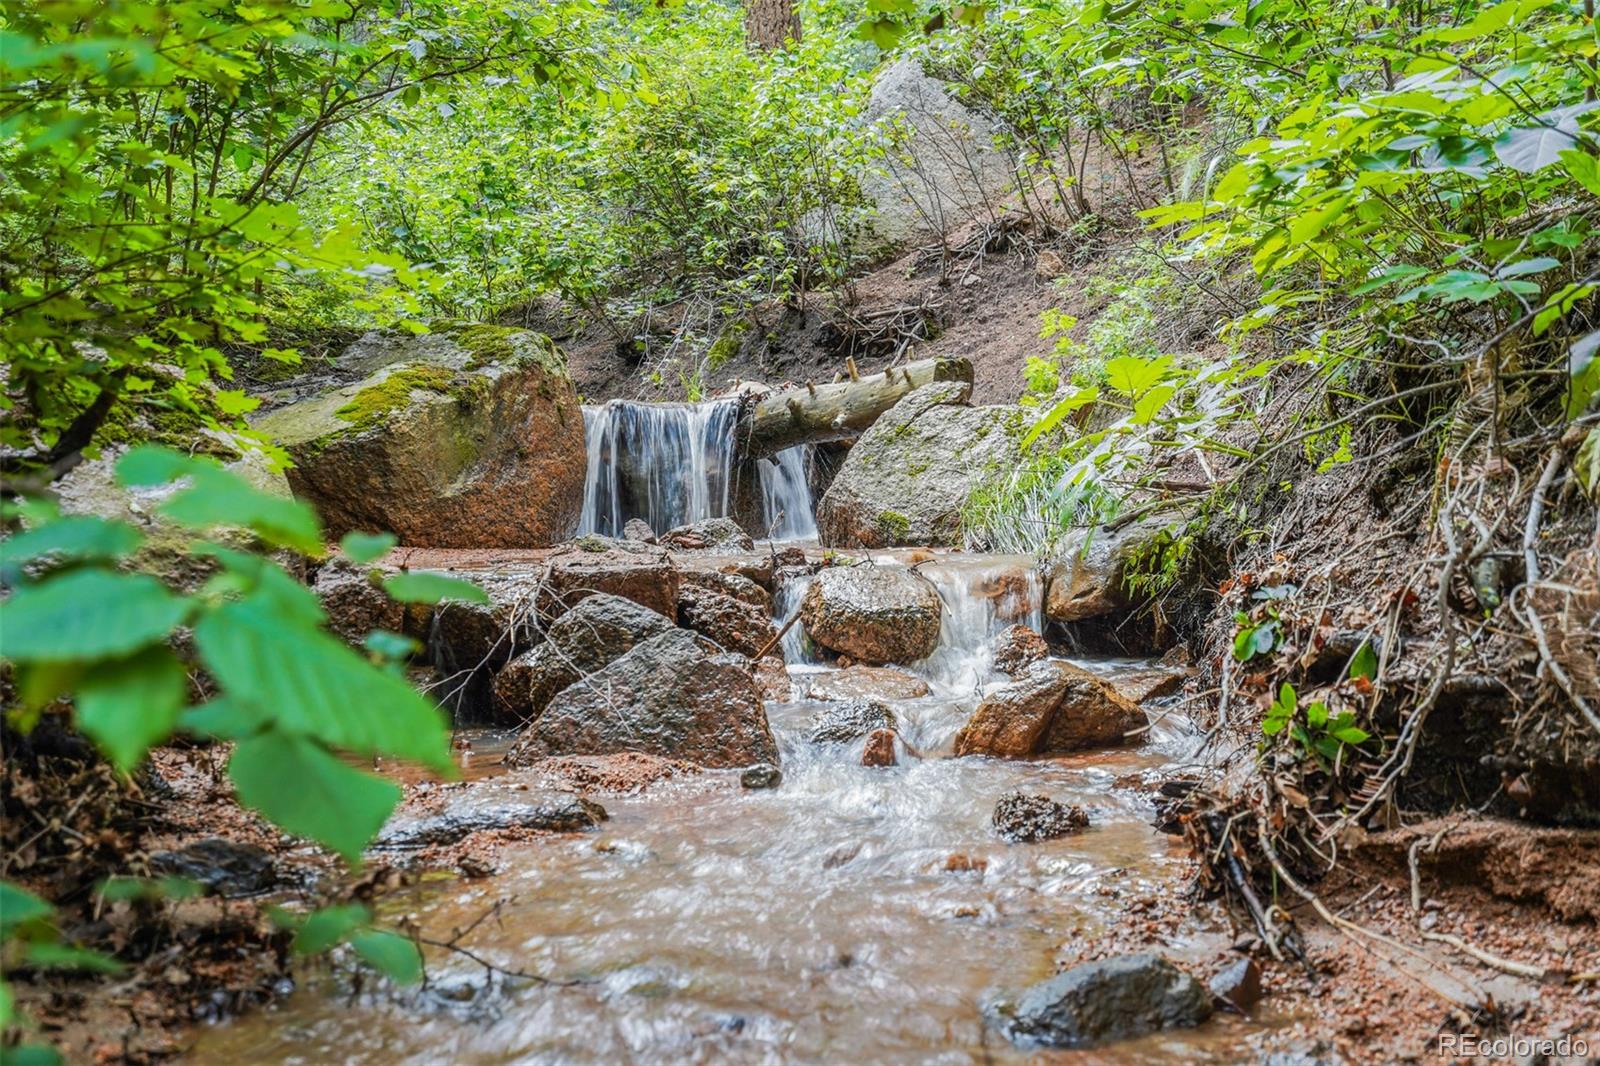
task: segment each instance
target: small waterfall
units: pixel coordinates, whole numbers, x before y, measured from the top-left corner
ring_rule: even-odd
[[[779,585],[774,600],[775,624],[781,627],[792,617],[802,601],[813,580],[811,575],[797,575],[788,578]],[[781,650],[786,666],[802,666],[816,664],[820,660],[802,624],[796,623],[783,634],[781,641]]]
[[[808,478],[812,449],[811,445],[798,445],[778,452],[770,459],[763,458],[757,461],[762,492],[764,530],[775,541],[813,540],[818,537]]]
[[[657,533],[688,523],[729,514],[738,401],[731,399],[701,404],[647,404],[616,400],[583,410],[587,455],[585,497],[578,533],[619,536],[628,520],[640,517]]]
[[[1043,632],[1043,584],[1034,557],[1020,556],[955,556],[918,567],[918,571],[935,585],[944,604],[939,645],[917,668],[937,686],[955,694],[975,692],[994,679],[992,638],[1013,624],[1022,624]]]

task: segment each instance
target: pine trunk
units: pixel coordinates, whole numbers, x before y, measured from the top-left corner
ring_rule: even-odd
[[[784,48],[792,41],[797,43],[801,37],[801,24],[792,0],[744,0],[745,24],[747,43],[753,48],[767,51]]]

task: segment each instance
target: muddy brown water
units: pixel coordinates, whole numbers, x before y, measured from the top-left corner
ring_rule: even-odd
[[[308,966],[296,991],[279,1005],[202,1032],[192,1061],[236,1063],[725,1063],[1231,1062],[1251,1060],[1260,1024],[1222,1016],[1198,1030],[1154,1036],[1093,1052],[1018,1051],[982,1019],[990,998],[1051,975],[1060,946],[1101,932],[1134,898],[1181,893],[1186,873],[1182,847],[1151,827],[1148,796],[1113,784],[1125,774],[1182,764],[1194,743],[1182,720],[1164,716],[1137,747],[1034,762],[946,757],[955,733],[979,698],[981,665],[947,662],[929,671],[935,694],[894,704],[904,742],[924,755],[883,770],[859,766],[862,743],[817,746],[806,739],[815,702],[768,705],[782,754],[783,783],[773,791],[742,791],[733,772],[670,780],[637,795],[600,797],[611,817],[597,833],[546,837],[499,853],[499,873],[474,881],[431,880],[385,903],[387,916],[408,915],[432,938],[444,939],[504,900],[497,915],[462,942],[498,966],[584,983],[558,988],[498,978],[466,957],[430,951],[424,988],[401,992],[369,979],[357,988],[344,970]],[[989,825],[995,801],[1016,788],[1082,805],[1093,821],[1083,834],[1038,844],[1005,844]],[[477,737],[469,777],[492,771],[495,737]],[[1225,931],[1191,927],[1180,937],[1215,944]],[[946,871],[953,855],[982,870]],[[821,668],[795,661],[796,675]],[[1108,672],[1132,664],[1095,663]]]

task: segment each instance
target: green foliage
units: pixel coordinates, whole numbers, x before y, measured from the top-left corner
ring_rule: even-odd
[[[122,972],[122,965],[109,956],[63,942],[54,921],[54,908],[40,898],[9,882],[0,880],[0,953],[9,968],[46,969],[63,969],[111,974]],[[21,1044],[6,1047],[6,1061],[51,1064],[63,1061],[55,1050],[44,1044]],[[20,1025],[9,986],[0,979],[0,1033]]]
[[[1348,709],[1333,715],[1325,701],[1315,701],[1301,708],[1295,687],[1284,682],[1263,719],[1261,728],[1264,736],[1270,739],[1281,734],[1288,736],[1303,754],[1325,764],[1331,762],[1336,765],[1341,758],[1345,746],[1360,746],[1371,739],[1371,735],[1356,724],[1356,714]]]
[[[398,788],[347,765],[333,751],[409,758],[449,771],[447,736],[439,711],[401,678],[353,651],[323,629],[324,615],[314,595],[265,556],[195,539],[186,550],[213,575],[194,592],[169,587],[155,577],[116,569],[140,543],[137,535],[109,521],[91,526],[34,509],[36,523],[16,538],[39,564],[7,573],[16,586],[8,603],[0,653],[17,666],[22,705],[11,713],[14,726],[27,729],[45,704],[65,695],[74,697],[76,724],[124,771],[179,727],[235,739],[229,771],[241,799],[290,831],[323,842],[355,862],[398,799]],[[316,516],[302,505],[255,490],[211,461],[151,447],[130,451],[117,465],[124,485],[180,484],[159,508],[167,521],[198,534],[240,527],[265,545],[322,554]],[[191,706],[191,670],[204,671],[221,694]],[[180,624],[191,628],[196,661],[180,660],[170,641]],[[412,599],[473,595],[451,586]],[[386,538],[368,538],[367,550],[387,544]],[[57,523],[68,524],[69,534],[53,535]],[[62,551],[88,543],[95,551]]]

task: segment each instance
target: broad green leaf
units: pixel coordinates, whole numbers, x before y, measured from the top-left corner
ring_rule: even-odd
[[[257,810],[288,832],[317,841],[357,863],[363,850],[381,828],[401,796],[399,786],[354,769],[304,737],[271,731],[239,742],[228,765],[240,802]]]
[[[416,944],[408,938],[385,930],[365,930],[350,937],[350,943],[360,957],[397,984],[414,984],[422,978],[422,958]]]
[[[1098,400],[1098,387],[1088,386],[1063,399],[1053,406],[1051,410],[1032,426],[1022,439],[1021,447],[1025,449],[1031,447],[1038,438],[1054,429],[1072,413]]]
[[[1353,656],[1348,671],[1348,677],[1353,678],[1365,678],[1369,680],[1375,678],[1378,666],[1377,656],[1370,643],[1364,641]]]
[[[1150,423],[1177,391],[1175,386],[1169,384],[1155,385],[1136,401],[1133,408],[1132,421],[1134,425],[1144,425]]]
[[[137,530],[126,524],[88,515],[76,515],[55,519],[38,527],[19,533],[0,542],[0,565],[15,566],[47,556],[64,561],[116,559],[130,554],[138,548],[143,539]]]
[[[1500,268],[1495,272],[1495,277],[1502,279],[1527,275],[1547,271],[1561,266],[1560,261],[1550,257],[1537,257],[1515,262]]]
[[[1566,172],[1577,181],[1591,194],[1600,197],[1600,159],[1581,149],[1574,148],[1559,152],[1558,158]]]
[[[224,605],[198,622],[194,636],[203,661],[228,695],[271,714],[275,725],[284,731],[317,738],[334,747],[365,754],[388,753],[449,770],[448,734],[439,710],[402,679],[378,669],[336,638],[285,619],[269,602],[252,598]]]
[[[117,461],[115,471],[118,482],[125,487],[154,487],[168,484],[176,479],[187,475],[199,465],[200,461],[168,448],[152,445],[143,445],[131,449]]]
[[[1506,130],[1494,143],[1494,153],[1502,164],[1525,173],[1534,173],[1558,161],[1564,153],[1578,147],[1579,131],[1578,119],[1581,114],[1600,106],[1600,102],[1588,102],[1543,112],[1539,117],[1543,124]]]
[[[1137,397],[1161,381],[1172,361],[1170,356],[1147,359],[1135,356],[1125,355],[1107,361],[1104,368],[1109,387],[1129,397]]]
[[[191,606],[188,600],[174,595],[153,577],[84,569],[20,589],[0,607],[0,654],[17,662],[90,660],[125,655],[165,638],[185,618]]]
[[[365,564],[379,559],[395,546],[399,540],[391,533],[379,533],[375,534],[353,531],[341,538],[340,548],[343,555],[357,564]]]
[[[1347,210],[1353,198],[1350,194],[1336,200],[1328,206],[1301,214],[1289,227],[1289,244],[1294,247],[1316,239],[1330,224]]]
[[[0,880],[0,939],[7,935],[18,925],[51,915],[54,909],[42,899],[9,882]]]
[[[108,955],[89,949],[81,948],[50,941],[41,941],[28,944],[25,956],[27,962],[36,967],[85,971],[108,974],[121,972],[125,968],[122,963]]]
[[[368,924],[371,918],[370,910],[363,904],[344,904],[325,907],[307,915],[300,925],[292,944],[292,950],[299,955],[321,954],[342,943],[355,931]]]
[[[15,1048],[7,1049],[6,1066],[60,1066],[64,1061],[58,1051],[48,1045],[38,1044],[25,1044]]]
[[[268,724],[268,716],[241,701],[223,696],[182,712],[177,723],[178,727],[194,735],[227,740],[241,739],[259,731]]]
[[[188,675],[169,649],[157,645],[123,659],[96,664],[79,686],[76,701],[75,721],[119,769],[127,772],[142,760],[149,747],[171,734],[186,698]]]
[[[384,588],[390,597],[400,602],[430,604],[436,604],[443,601],[452,601],[487,605],[491,601],[483,589],[473,583],[433,573],[417,571],[400,573],[384,580]]]
[[[190,472],[191,484],[161,506],[160,512],[181,524],[200,530],[222,527],[247,528],[275,546],[289,547],[308,555],[319,555],[322,551],[321,527],[314,511],[303,502],[274,495],[254,487],[242,477],[210,463],[196,465]]]

